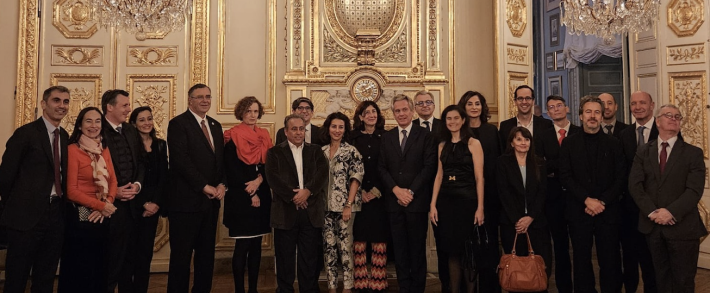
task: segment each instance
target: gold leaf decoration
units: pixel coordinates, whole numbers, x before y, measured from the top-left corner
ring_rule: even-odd
[[[708,91],[706,85],[706,74],[703,70],[699,72],[675,73],[670,73],[670,102],[678,106],[684,118],[681,125],[681,130],[685,141],[690,144],[694,145],[703,149],[706,160],[709,156],[708,142],[708,127],[707,116],[705,106],[707,102]]]
[[[324,52],[323,57],[325,62],[354,62],[357,58],[356,54],[349,51],[340,46],[332,37],[328,30],[324,30]]]
[[[674,61],[678,61],[687,62],[697,59],[701,59],[701,57],[705,54],[705,50],[704,46],[700,45],[700,46],[689,48],[668,48],[670,58]]]
[[[144,50],[142,50],[135,48],[131,49],[129,55],[136,58],[130,63],[141,65],[169,65],[176,63],[172,60],[177,57],[177,51],[173,48],[165,48],[163,49],[155,47],[151,47]],[[150,56],[155,55],[152,57]]]
[[[521,37],[523,33],[526,26],[527,18],[527,11],[525,1],[521,0],[506,0],[506,22],[513,36],[517,37]]]
[[[375,54],[375,59],[376,63],[402,63],[407,61],[407,33],[403,32],[398,38],[396,42],[386,49]]]
[[[71,93],[70,98],[69,109],[66,116],[62,119],[61,124],[64,129],[70,134],[73,133],[76,119],[80,111],[84,108],[91,106],[94,99],[94,94],[93,89],[89,90],[83,87],[79,87],[70,90]]]
[[[135,100],[142,106],[149,106],[152,110],[154,125],[156,131],[156,135],[160,138],[165,138],[165,134],[162,126],[168,115],[163,109],[164,104],[167,102],[167,98],[163,95],[168,94],[169,86],[148,85],[144,87],[140,86],[136,86],[135,91],[140,96]]]
[[[62,59],[58,61],[61,63],[76,65],[82,65],[99,64],[96,60],[100,55],[100,49],[94,49],[90,51],[84,48],[72,48],[66,51],[62,48],[58,48],[54,51],[56,55]],[[81,56],[78,60],[74,58],[75,54],[80,52]]]

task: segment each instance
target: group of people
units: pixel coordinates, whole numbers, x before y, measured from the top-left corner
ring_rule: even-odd
[[[528,254],[525,238],[513,246],[515,237],[528,238],[536,254],[543,257],[549,277],[554,259],[556,285],[559,292],[596,292],[591,247],[596,243],[602,292],[637,291],[640,264],[645,292],[693,292],[701,236],[707,235],[696,206],[703,192],[705,171],[701,150],[684,142],[680,133],[681,113],[675,105],[662,105],[654,117],[654,104],[648,92],[634,92],[629,106],[636,121],[631,127],[616,120],[617,104],[612,95],[586,96],[579,102],[580,128],[567,119],[569,110],[563,97],[549,96],[545,103],[550,120],[532,115],[536,98],[533,89],[524,85],[515,89],[516,116],[500,123],[500,131],[487,121],[491,118],[485,97],[479,92],[466,92],[457,104],[444,107],[440,119],[434,118],[434,96],[426,91],[393,97],[390,107],[398,126],[385,131],[385,118],[376,102],[360,102],[352,118],[338,111],[327,116],[322,127],[311,124],[314,106],[309,98],[295,99],[274,144],[268,132],[257,125],[265,110],[256,97],[244,97],[235,106],[234,115],[241,123],[223,132],[221,123],[206,115],[211,106],[211,89],[199,83],[188,90],[188,110],[168,122],[167,141],[157,138],[150,107],[131,108],[128,92],[110,89],[101,98],[102,109],[87,106],[77,115],[71,137],[60,125],[69,108],[70,91],[61,85],[48,88],[41,99],[42,118],[17,129],[8,142],[0,168],[0,194],[4,208],[0,223],[7,228],[8,247],[5,292],[23,292],[31,272],[33,292],[52,292],[54,275],[61,258],[58,292],[147,292],[156,226],[160,215],[169,217],[170,257],[167,292],[189,292],[191,262],[194,268],[192,293],[211,291],[219,210],[224,203],[223,221],[235,243],[232,264],[236,292],[257,292],[263,236],[273,231],[278,292],[293,292],[296,275],[300,292],[319,292],[318,275],[325,268],[329,292],[336,292],[341,271],[344,292],[386,290],[388,247],[394,258],[400,292],[424,292],[426,277],[426,241],[429,222],[433,228],[443,292],[501,292],[496,276],[499,238],[504,253]],[[472,265],[465,243],[482,234],[487,241]]]

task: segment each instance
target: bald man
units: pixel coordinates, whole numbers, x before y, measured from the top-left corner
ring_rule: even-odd
[[[598,96],[604,104],[605,108],[602,117],[602,129],[604,133],[612,135],[619,138],[621,133],[628,125],[622,122],[618,121],[616,117],[618,106],[615,97],[608,93],[603,93]]]

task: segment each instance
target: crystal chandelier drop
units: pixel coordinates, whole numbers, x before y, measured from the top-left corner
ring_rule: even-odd
[[[561,4],[562,18],[561,23],[567,27],[569,34],[579,34],[595,35],[603,39],[608,43],[612,42],[615,35],[627,33],[635,33],[648,30],[658,19],[658,13],[660,4],[660,0],[562,0]]]
[[[145,40],[148,33],[153,33],[158,32],[166,34],[172,31],[177,31],[182,30],[186,21],[191,13],[192,0],[91,0],[97,16],[99,24],[104,27],[114,27],[118,30],[124,30],[129,33],[135,34],[137,40]]]

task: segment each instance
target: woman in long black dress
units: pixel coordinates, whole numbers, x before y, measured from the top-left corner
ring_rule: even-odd
[[[160,202],[168,173],[167,145],[165,140],[157,138],[153,122],[152,108],[146,106],[135,109],[128,120],[139,132],[147,154],[145,168],[145,174],[140,193],[133,199],[136,217],[133,237],[129,245],[129,255],[133,256],[126,269],[132,278],[132,292],[144,293],[148,290],[150,274],[150,265],[152,260],[154,243],[159,217]]]
[[[362,184],[362,205],[353,229],[354,239],[354,261],[355,289],[362,290],[385,291],[388,285],[386,275],[387,253],[387,244],[390,233],[385,202],[382,196],[383,187],[380,180],[377,164],[378,160],[382,135],[384,131],[385,120],[377,104],[371,101],[364,101],[355,109],[354,126],[351,135],[351,143],[362,154],[365,172]],[[367,267],[368,243],[370,250],[370,272],[368,273]]]
[[[497,183],[502,207],[500,219],[501,238],[504,252],[509,253],[511,252],[516,234],[527,233],[535,253],[543,258],[546,266],[547,276],[550,276],[552,249],[550,236],[544,211],[546,191],[546,172],[543,159],[536,158],[532,134],[525,127],[515,127],[511,132],[507,140],[508,148],[505,154],[499,158],[497,168]],[[518,255],[528,255],[526,235],[520,235],[515,248]]]
[[[499,132],[495,125],[487,123],[491,117],[485,97],[478,91],[467,91],[458,102],[458,106],[465,110],[469,119],[468,125],[473,133],[474,137],[478,139],[482,146],[484,157],[484,177],[489,184],[485,184],[484,197],[484,208],[486,221],[484,227],[488,235],[489,243],[487,250],[482,252],[481,262],[477,266],[479,274],[479,292],[500,292],[500,286],[497,277],[496,269],[500,257],[498,243],[499,232],[500,202],[495,181],[497,159],[501,154],[502,149],[500,145]]]
[[[236,239],[232,262],[235,292],[244,292],[244,280],[245,266],[248,267],[248,292],[252,293],[257,292],[257,287],[261,256],[261,244],[263,235],[271,233],[270,222],[271,194],[264,171],[267,150],[273,146],[269,133],[255,124],[261,118],[264,112],[262,104],[254,97],[249,96],[240,100],[235,107],[234,114],[237,119],[243,122],[224,132],[225,141],[224,156],[228,184],[229,188],[224,199],[224,217],[223,222],[229,229],[229,236]]]
[[[471,268],[462,266],[461,259],[465,241],[471,236],[474,225],[484,225],[484,198],[483,153],[480,142],[474,138],[467,127],[468,117],[463,109],[455,105],[449,105],[442,113],[448,131],[442,131],[441,136],[442,140],[438,148],[438,169],[435,181],[430,208],[430,221],[439,227],[442,247],[436,247],[444,250],[449,257],[450,284],[452,292],[459,292],[462,287],[462,281],[466,286],[466,292],[474,292],[475,280],[471,278]]]

